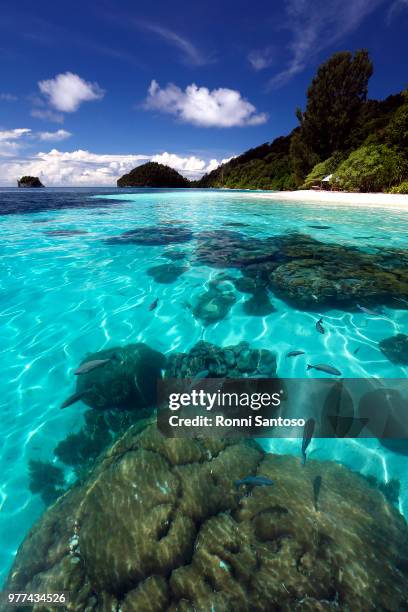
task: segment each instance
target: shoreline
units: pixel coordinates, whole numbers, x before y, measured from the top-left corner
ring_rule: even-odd
[[[286,191],[265,193],[248,191],[245,195],[249,197],[269,199],[274,201],[301,202],[319,202],[353,206],[383,207],[408,211],[408,195],[404,194],[368,193],[335,192],[330,191],[297,190],[299,191]]]

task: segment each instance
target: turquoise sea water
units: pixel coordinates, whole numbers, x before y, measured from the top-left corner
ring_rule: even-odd
[[[3,579],[26,532],[44,508],[40,498],[28,490],[27,462],[31,459],[53,460],[53,449],[58,442],[82,426],[85,407],[80,402],[61,412],[58,407],[74,389],[74,371],[86,353],[133,342],[144,342],[161,352],[187,351],[201,339],[224,347],[246,339],[253,348],[264,348],[276,352],[280,377],[320,376],[318,372],[306,372],[305,358],[285,359],[287,351],[302,348],[312,363],[333,363],[347,377],[405,378],[408,368],[391,363],[378,348],[378,341],[408,330],[408,309],[386,307],[377,315],[339,310],[305,311],[293,308],[273,294],[269,295],[277,311],[265,316],[247,316],[242,307],[249,294],[236,292],[237,300],[224,320],[205,327],[196,319],[188,305],[221,270],[194,263],[195,234],[205,231],[237,231],[249,238],[263,238],[297,232],[308,234],[319,241],[357,247],[372,253],[379,247],[408,248],[408,211],[326,204],[276,202],[250,197],[244,192],[177,190],[135,190],[130,193],[84,189],[63,191],[54,190],[18,192],[14,190],[0,192],[0,373],[0,413],[1,417],[0,462],[0,575]],[[311,449],[315,458],[333,458],[365,474],[371,474],[384,481],[397,477],[401,482],[400,510],[408,517],[408,458],[385,450],[376,439],[361,441],[312,440]],[[189,227],[194,239],[183,244],[159,246],[106,243],[106,239],[135,228],[165,224]],[[187,270],[171,284],[159,284],[146,272],[149,267],[170,262],[162,257],[168,249],[187,251]],[[263,441],[264,447],[299,454],[299,440]],[[316,334],[315,322],[323,315],[326,334]],[[151,312],[148,306],[158,297],[158,307]],[[238,269],[230,269],[228,274],[240,276]]]

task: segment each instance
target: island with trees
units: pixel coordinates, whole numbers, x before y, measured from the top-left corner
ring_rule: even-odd
[[[189,181],[176,171],[168,166],[155,162],[148,162],[135,168],[117,180],[117,187],[146,187],[169,188],[181,188],[190,186]]]
[[[24,176],[17,180],[17,184],[18,188],[44,188],[44,186],[38,177],[28,176]]]

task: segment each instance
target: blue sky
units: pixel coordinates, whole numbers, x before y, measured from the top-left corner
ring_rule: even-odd
[[[174,2],[63,0],[17,1],[3,3],[0,25],[1,74],[0,89],[0,184],[13,184],[21,173],[39,174],[47,184],[110,185],[126,170],[149,159],[169,163],[187,176],[198,176],[221,161],[288,132],[296,125],[295,107],[304,104],[306,89],[319,63],[338,50],[368,48],[375,67],[369,90],[370,97],[382,98],[407,86],[408,30],[408,0],[312,0],[240,1]]]

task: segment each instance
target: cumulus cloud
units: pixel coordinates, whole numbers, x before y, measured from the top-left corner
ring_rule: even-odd
[[[83,102],[101,99],[105,93],[103,89],[96,83],[87,82],[78,75],[70,72],[57,74],[54,79],[39,81],[38,85],[41,92],[47,99],[50,105],[58,111],[63,112],[75,112]]]
[[[163,89],[154,79],[150,85],[145,103],[146,108],[174,115],[182,121],[188,123],[202,127],[220,127],[253,126],[267,122],[267,113],[257,113],[255,106],[241,96],[240,92],[226,88],[215,89],[211,91],[205,87],[198,87],[194,84],[187,87],[184,91],[174,84],[169,84]]]
[[[335,44],[352,32],[385,0],[354,0],[350,3],[343,0],[285,0],[286,22],[282,26],[288,30],[291,40],[288,47],[290,58],[285,68],[274,76],[270,82],[270,87],[278,87],[284,85],[294,76],[302,71],[316,54]]]
[[[22,137],[31,133],[31,129],[27,128],[15,128],[17,129],[4,130],[0,130],[0,142],[19,139]]]
[[[236,157],[237,156],[231,156],[231,157],[223,159],[220,161],[214,158],[209,161],[207,166],[205,169],[205,173],[209,173],[216,169],[221,165],[227,163],[232,159]]]
[[[40,152],[31,157],[0,160],[0,180],[2,184],[14,184],[17,178],[24,174],[39,176],[43,183],[50,186],[54,185],[59,186],[69,185],[78,186],[111,186],[115,184],[118,177],[127,172],[136,166],[151,160],[171,166],[187,177],[192,179],[198,177],[219,165],[218,160],[211,160],[208,164],[204,159],[194,156],[182,156],[169,152],[153,155],[135,154],[137,155],[96,154],[86,150],[79,150],[68,152],[59,150],[55,148],[48,152]]]
[[[68,138],[72,135],[69,131],[62,129],[60,129],[53,132],[48,131],[40,132],[38,134],[39,139],[43,141],[60,141],[64,140]]]

